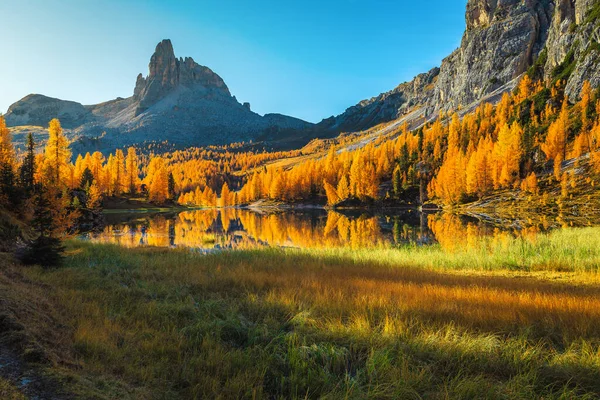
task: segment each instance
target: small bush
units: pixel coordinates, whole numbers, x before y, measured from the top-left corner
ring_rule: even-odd
[[[46,267],[54,267],[58,266],[62,263],[63,259],[64,246],[62,244],[61,239],[41,235],[31,243],[23,252],[19,257],[24,264],[29,265],[37,264]]]
[[[527,74],[533,81],[543,79],[544,72],[544,68],[546,64],[548,56],[547,49],[548,48],[544,48],[540,53],[535,62],[532,66],[528,69]]]

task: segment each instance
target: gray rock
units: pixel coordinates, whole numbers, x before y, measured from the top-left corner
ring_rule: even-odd
[[[51,119],[55,118],[59,118],[63,127],[68,128],[73,128],[94,121],[95,117],[90,110],[78,103],[70,101],[66,101],[37,94],[30,94],[9,107],[5,116],[6,122],[8,126],[21,126],[25,125],[40,126],[46,127]]]
[[[561,64],[564,70],[566,66],[570,66],[572,71],[567,80],[566,89],[567,96],[573,101],[579,98],[584,80],[589,80],[593,88],[600,86],[600,18],[591,14],[596,6],[596,13],[600,12],[600,2],[596,0],[561,0],[556,9],[547,45],[548,53],[548,60],[545,67],[546,78],[552,79],[556,68]],[[567,59],[568,55],[572,58],[571,62]]]
[[[149,75],[144,79],[140,73],[137,79],[134,91],[134,99],[139,102],[136,113],[138,115],[181,86],[191,87],[198,85],[209,90],[222,91],[225,96],[231,96],[226,84],[220,77],[207,67],[199,65],[190,57],[176,59],[170,39],[166,39],[158,44],[149,64]]]

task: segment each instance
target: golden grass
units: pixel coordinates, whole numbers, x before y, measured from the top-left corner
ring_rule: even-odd
[[[594,398],[600,391],[600,292],[595,271],[579,273],[590,278],[585,285],[569,278],[557,281],[544,278],[561,274],[547,259],[559,253],[588,254],[581,247],[590,243],[587,230],[545,236],[535,242],[541,248],[524,253],[531,270],[541,270],[520,277],[494,260],[484,269],[462,263],[466,256],[443,252],[440,248],[392,250],[386,249],[257,250],[198,255],[191,251],[151,248],[125,249],[116,246],[71,242],[67,266],[56,271],[28,270],[28,276],[52,286],[51,300],[64,309],[65,321],[73,330],[73,344],[82,366],[80,373],[96,388],[100,384],[111,388],[111,396],[130,398],[528,398]],[[579,237],[579,249],[558,249],[561,239]],[[427,265],[424,253],[428,252],[444,266]],[[416,254],[414,267],[408,267],[410,254]]]

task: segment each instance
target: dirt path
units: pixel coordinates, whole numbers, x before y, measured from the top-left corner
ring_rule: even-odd
[[[70,399],[74,397],[58,394],[59,387],[56,382],[42,375],[41,371],[34,367],[29,366],[21,360],[17,353],[5,345],[0,345],[0,376],[11,383],[27,398],[33,400],[53,400]]]

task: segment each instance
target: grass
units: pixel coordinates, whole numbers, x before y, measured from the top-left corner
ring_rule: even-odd
[[[578,45],[574,45],[572,49],[568,52],[564,59],[562,63],[555,67],[552,73],[553,81],[554,82],[561,80],[568,80],[575,68],[577,61],[575,58],[575,54],[574,49],[578,47]]]
[[[0,377],[0,398],[7,400],[26,400],[26,397],[10,382]]]
[[[200,255],[190,251],[147,247],[127,249],[112,245],[70,242],[66,267],[56,270],[26,269],[27,278],[48,287],[50,300],[62,312],[64,325],[70,329],[78,367],[66,369],[71,384],[87,397],[162,398],[597,398],[600,394],[600,291],[598,269],[600,262],[600,228],[584,228],[537,235],[536,239],[514,238],[446,251],[442,246],[362,249],[265,249]]]
[[[600,4],[595,4],[585,17],[584,24],[588,24],[593,23],[599,20],[600,20]]]

